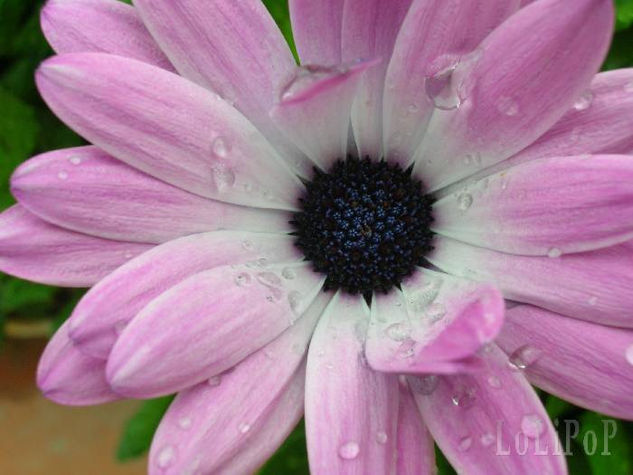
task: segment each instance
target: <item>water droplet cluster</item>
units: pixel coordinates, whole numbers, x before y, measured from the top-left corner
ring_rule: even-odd
[[[432,197],[424,193],[422,183],[400,167],[383,161],[373,161],[367,158],[359,159],[349,157],[344,161],[339,159],[327,173],[316,169],[312,181],[306,183],[306,191],[300,202],[301,211],[294,215],[292,223],[295,227],[296,245],[313,264],[315,270],[326,275],[325,290],[341,289],[352,294],[362,294],[369,298],[374,291],[388,292],[392,287],[396,286],[418,266],[425,264],[425,256],[432,248],[431,215]]]

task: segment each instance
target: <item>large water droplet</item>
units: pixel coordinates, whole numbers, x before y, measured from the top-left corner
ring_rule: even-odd
[[[169,466],[173,462],[175,455],[175,450],[173,446],[169,445],[160,450],[158,454],[157,461],[157,465],[161,468],[165,468]]]
[[[408,324],[404,322],[399,322],[401,323],[396,323],[391,325],[386,329],[386,333],[389,338],[394,341],[399,342],[406,340],[411,335],[411,330]]]
[[[69,162],[74,165],[80,165],[82,161],[81,157],[75,156],[73,156],[69,158]]]
[[[376,441],[380,444],[384,444],[386,443],[388,439],[388,435],[384,431],[380,431],[376,433]]]
[[[227,157],[231,149],[230,145],[227,140],[223,137],[219,136],[213,140],[212,145],[212,150],[214,154],[218,157],[222,159]]]
[[[545,430],[545,425],[542,419],[538,415],[534,414],[528,414],[523,417],[521,421],[521,431],[528,437],[534,439],[538,438]]]
[[[359,454],[360,450],[359,444],[353,441],[350,441],[340,446],[338,452],[340,457],[347,460],[351,460],[356,458]]]
[[[587,91],[579,97],[574,104],[574,109],[578,111],[583,111],[588,109],[592,105],[594,97],[593,93],[591,91]]]
[[[425,90],[426,94],[433,103],[436,108],[442,110],[453,110],[460,107],[462,100],[453,81],[453,76],[458,64],[454,63],[448,67],[425,79]]]
[[[471,194],[467,193],[460,193],[457,198],[458,204],[458,208],[462,211],[466,211],[472,206],[473,202],[473,197]]]
[[[539,350],[529,345],[525,345],[515,350],[509,357],[509,362],[510,366],[514,369],[523,370],[527,368],[538,360],[543,353]]]
[[[551,248],[550,250],[549,248],[548,254],[547,254],[549,258],[559,258],[562,256],[562,252],[560,249],[556,248]]]

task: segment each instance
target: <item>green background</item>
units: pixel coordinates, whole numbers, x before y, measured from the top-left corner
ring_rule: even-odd
[[[43,0],[0,0],[0,210],[14,203],[8,189],[8,180],[13,169],[20,163],[34,154],[58,148],[80,145],[83,141],[54,117],[38,96],[33,79],[34,70],[43,59],[53,54],[42,35],[39,26],[39,13]],[[5,321],[30,319],[50,322],[51,333],[67,316],[83,291],[62,289],[30,283],[0,274],[0,346],[4,337]],[[617,435],[610,443],[611,456],[600,456],[600,449],[595,456],[586,456],[577,441],[572,446],[574,455],[567,458],[572,474],[595,474],[624,475],[633,474],[633,424],[619,420]],[[172,398],[163,398],[145,402],[122,430],[121,441],[116,456],[122,461],[141,455],[147,450],[153,433]],[[617,8],[617,26],[611,51],[603,69],[613,69],[633,66],[633,0],[615,0]],[[303,425],[301,424],[263,469],[264,474],[297,474],[308,473]],[[601,420],[606,417],[573,406],[543,392],[541,395],[552,418],[578,420],[582,429],[576,441],[582,440],[585,431],[594,430],[599,435],[603,433]],[[291,44],[292,38],[286,0],[263,0]],[[438,462],[440,473],[454,473],[439,455]]]

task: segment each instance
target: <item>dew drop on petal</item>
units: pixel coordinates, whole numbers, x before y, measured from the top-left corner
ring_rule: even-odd
[[[291,280],[295,279],[296,275],[296,274],[295,270],[289,267],[282,269],[282,277],[287,280]]]
[[[192,423],[192,419],[189,417],[181,417],[178,422],[178,426],[183,429],[188,429],[191,427]]]
[[[386,330],[387,335],[390,339],[394,341],[399,342],[406,340],[410,335],[410,329],[409,325],[403,322],[399,322],[401,323],[396,323],[389,326]]]
[[[497,103],[497,109],[502,113],[507,116],[516,116],[519,112],[519,106],[516,100],[510,97],[504,96],[499,99]]]
[[[577,111],[583,111],[588,109],[592,104],[594,97],[593,93],[591,91],[587,91],[579,97],[574,104],[574,109]]]
[[[451,397],[452,403],[456,406],[466,409],[471,407],[475,404],[476,398],[475,393],[473,388],[466,388],[456,393]]]
[[[296,315],[300,315],[301,311],[302,296],[300,292],[292,290],[288,294],[288,299],[289,305],[292,311]]]
[[[280,286],[282,282],[280,278],[276,274],[272,272],[261,272],[257,274],[257,280],[263,285],[270,287],[276,287]]]
[[[528,437],[534,439],[538,438],[545,430],[545,425],[542,419],[538,415],[534,414],[528,414],[523,417],[521,421],[521,431]]]
[[[426,315],[432,323],[434,323],[440,320],[445,316],[447,312],[446,308],[443,304],[439,303],[434,303],[428,307],[427,312],[426,310]]]
[[[248,240],[244,240],[243,242],[242,240],[242,247],[246,250],[252,250],[254,249],[254,245],[252,241]]]
[[[388,435],[383,431],[379,431],[376,435],[376,441],[380,444],[384,444],[386,443],[388,439]]]
[[[560,249],[556,248],[550,248],[547,254],[549,258],[559,258],[562,256],[562,252]]]
[[[457,63],[452,65],[425,79],[425,90],[426,94],[433,103],[436,108],[442,110],[453,110],[460,107],[462,100],[456,90],[453,83],[453,74],[457,67]]]
[[[239,274],[235,277],[235,284],[241,287],[249,285],[251,282],[251,278],[250,274],[244,272]]]
[[[528,345],[524,345],[517,349],[510,355],[509,360],[509,364],[511,368],[519,370],[523,370],[527,368],[538,360],[542,354],[542,352],[535,348]]]
[[[250,424],[246,423],[240,423],[238,427],[239,432],[243,434],[245,434],[250,431],[251,428]]]
[[[220,385],[221,383],[221,375],[217,375],[212,377],[207,380],[207,384],[212,387],[216,387]]]
[[[68,178],[68,173],[64,171],[60,171],[57,176],[61,180],[67,180]]]
[[[340,457],[346,460],[351,460],[355,459],[358,455],[360,451],[360,447],[359,447],[358,443],[354,442],[355,441],[351,441],[344,444],[339,447],[338,453]]]
[[[157,457],[157,465],[161,468],[165,468],[169,466],[173,462],[175,455],[175,451],[174,447],[170,445],[171,446],[167,446],[160,450]]]
[[[492,375],[487,378],[487,380],[488,384],[492,387],[496,389],[498,389],[502,387],[501,380],[500,382],[499,378],[493,375]]]
[[[630,365],[633,365],[633,344],[632,344],[628,346],[625,352],[625,357],[627,361]]]
[[[82,160],[81,157],[75,156],[73,156],[69,158],[70,163],[74,165],[78,165],[81,164]]]
[[[495,440],[495,436],[493,434],[489,433],[485,433],[480,437],[480,441],[483,447],[488,447],[493,444]]]
[[[589,298],[587,302],[590,306],[595,306],[598,302],[598,297],[594,296],[593,296]]]
[[[466,211],[472,206],[473,202],[473,197],[471,194],[467,193],[462,193],[457,197],[458,205],[459,209],[462,211]]]
[[[222,164],[215,164],[212,168],[212,170],[214,181],[219,191],[223,191],[231,187],[235,184],[236,178],[235,173],[231,169],[226,166]]]
[[[460,440],[458,446],[458,450],[461,452],[465,452],[469,450],[472,445],[472,438],[468,436],[461,439]]]
[[[215,155],[220,158],[226,158],[230,150],[230,145],[224,137],[219,136],[214,139],[212,143],[212,150]]]

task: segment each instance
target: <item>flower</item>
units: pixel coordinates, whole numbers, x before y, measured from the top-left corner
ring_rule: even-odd
[[[110,0],[50,0],[42,12],[42,29],[59,55],[43,63],[36,76],[39,90],[53,112],[94,145],[47,153],[23,163],[12,177],[12,190],[19,204],[1,214],[0,267],[9,274],[56,285],[93,286],[49,344],[40,363],[37,382],[46,396],[63,404],[82,405],[178,393],[155,435],[149,462],[150,473],[241,473],[255,471],[276,449],[305,412],[311,471],[317,473],[433,473],[433,439],[460,473],[564,473],[566,469],[553,426],[530,383],[584,407],[622,418],[633,418],[633,284],[633,160],[633,70],[597,74],[612,32],[613,10],[609,0],[391,0],[289,0],[300,68],[260,0],[136,0],[135,8]]]

